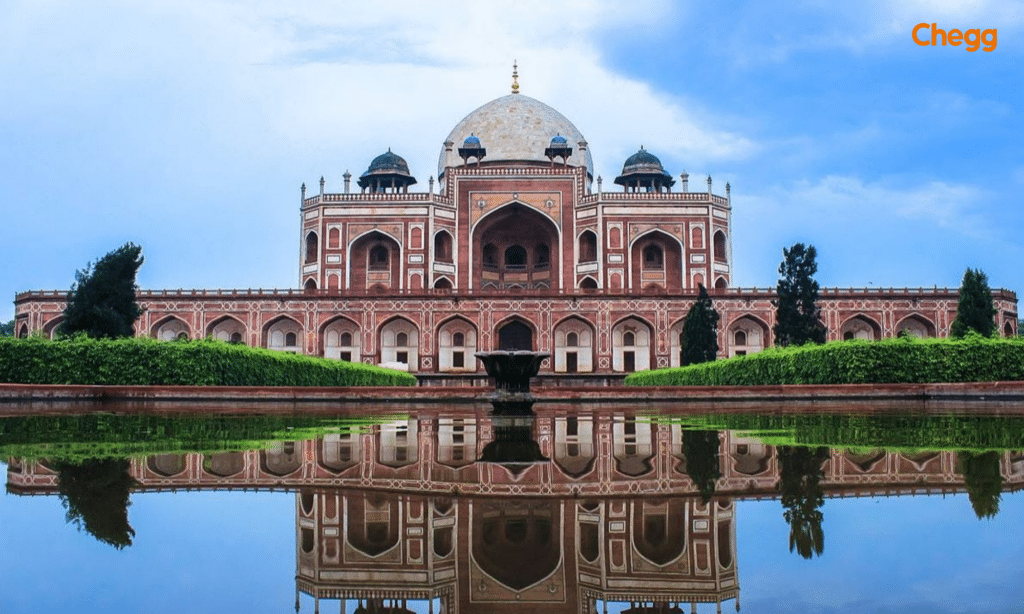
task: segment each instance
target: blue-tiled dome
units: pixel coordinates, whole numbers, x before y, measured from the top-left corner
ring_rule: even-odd
[[[479,138],[472,134],[466,138],[463,143],[463,147],[468,148],[477,148],[481,147],[481,142]]]
[[[567,138],[557,133],[550,141],[550,147],[566,147],[568,143]]]

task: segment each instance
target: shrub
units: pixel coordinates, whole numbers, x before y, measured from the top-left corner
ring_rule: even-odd
[[[798,384],[921,383],[994,381],[1024,381],[1024,339],[989,339],[972,332],[962,339],[920,339],[904,337],[875,341],[846,341],[786,348],[770,348],[756,354],[697,365],[635,373],[626,378],[625,385],[642,386],[746,386]]]
[[[209,340],[166,342],[145,338],[91,339],[82,335],[53,341],[42,339],[0,339],[0,382],[35,384],[236,386],[400,386],[415,385],[415,377],[405,373],[373,366],[285,353]]]

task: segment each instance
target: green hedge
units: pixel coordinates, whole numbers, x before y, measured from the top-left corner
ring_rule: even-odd
[[[146,338],[99,340],[77,336],[53,341],[38,338],[18,339],[8,338],[0,339],[0,382],[36,384],[238,386],[410,386],[416,383],[415,377],[407,373],[373,366],[292,354],[210,340],[177,341],[167,342]]]
[[[770,348],[756,354],[690,366],[642,372],[627,376],[625,385],[640,386],[745,386],[793,384],[918,383],[996,381],[1024,380],[1024,338],[991,339],[971,334],[962,339],[921,339],[903,337],[874,341],[845,341],[785,348]]]

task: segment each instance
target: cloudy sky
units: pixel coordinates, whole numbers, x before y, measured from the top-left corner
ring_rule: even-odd
[[[819,281],[826,286],[957,286],[966,266],[984,269],[993,287],[1024,290],[1024,214],[1019,203],[1024,181],[1021,68],[1024,3],[1007,1],[832,1],[702,3],[658,1],[387,2],[167,0],[127,1],[0,0],[0,251],[0,321],[13,317],[13,295],[26,289],[68,289],[78,268],[129,240],[143,245],[146,259],[138,280],[143,288],[290,288],[298,285],[298,190],[325,177],[328,191],[341,191],[344,171],[357,175],[388,146],[406,158],[424,190],[445,136],[464,115],[509,91],[511,62],[518,59],[522,92],[561,110],[585,134],[606,187],[641,143],[660,158],[673,176],[687,170],[698,187],[712,174],[716,193],[732,183],[737,286],[774,286],[782,248],[800,240],[819,248]],[[910,30],[923,21],[948,29],[996,29],[998,42],[992,52],[915,45]]]

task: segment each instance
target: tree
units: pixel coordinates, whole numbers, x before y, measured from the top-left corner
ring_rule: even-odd
[[[950,333],[952,337],[959,338],[965,336],[967,332],[973,330],[986,337],[992,336],[995,330],[995,316],[997,311],[994,305],[991,291],[988,284],[987,276],[979,270],[968,268],[965,272],[959,292],[959,299],[957,315],[951,326]]]
[[[701,431],[688,429],[683,431],[683,449],[686,465],[686,473],[693,481],[703,502],[707,503],[715,492],[717,480],[721,477],[719,462],[719,449],[720,443],[718,431]]]
[[[1003,481],[1000,469],[1000,454],[994,451],[975,453],[967,451],[957,452],[957,471],[963,475],[966,490],[973,509],[979,519],[992,518],[996,516],[999,510]]]
[[[0,323],[0,337],[10,337],[14,336],[14,321],[13,319],[7,322]]]
[[[825,343],[825,330],[820,318],[820,310],[817,305],[819,285],[812,277],[817,271],[815,246],[805,246],[801,243],[796,243],[789,249],[783,249],[784,258],[779,267],[780,278],[777,285],[777,298],[775,302],[777,310],[776,324],[773,329],[776,346],[801,345],[808,342]]]
[[[111,338],[132,336],[134,324],[142,312],[136,300],[136,274],[144,259],[141,255],[141,247],[129,242],[117,249],[107,254],[95,263],[89,263],[86,268],[76,273],[76,283],[71,287],[60,333],[71,334],[81,331],[94,338]]]
[[[130,546],[135,532],[129,524],[127,512],[131,487],[136,483],[129,473],[129,461],[125,459],[88,459],[79,464],[61,461],[55,463],[58,479],[59,496],[66,511],[66,522],[75,524],[79,530],[84,529],[98,540],[119,549]]]
[[[824,549],[823,514],[819,509],[824,503],[824,492],[819,482],[825,476],[821,467],[823,462],[828,459],[829,453],[826,447],[811,448],[802,446],[778,446],[780,482],[778,486],[784,511],[784,518],[790,527],[789,549],[808,559],[822,554]]]
[[[714,308],[711,300],[703,285],[699,285],[699,297],[687,314],[682,331],[682,348],[681,365],[687,365],[715,361],[718,349],[718,328],[719,314]]]

